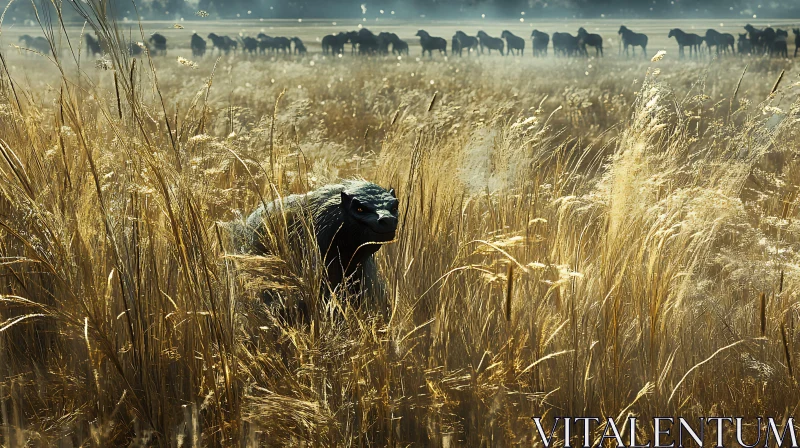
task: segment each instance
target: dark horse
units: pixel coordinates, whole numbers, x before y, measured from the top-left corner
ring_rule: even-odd
[[[226,54],[230,53],[231,47],[229,40],[225,38],[228,36],[219,36],[214,33],[210,33],[208,36],[215,48],[219,50],[220,53],[224,52]]]
[[[299,37],[293,37],[289,40],[294,43],[294,53],[296,54],[303,55],[307,54],[307,48]]]
[[[670,38],[674,37],[679,45],[679,55],[681,58],[685,56],[685,47],[689,47],[689,53],[691,58],[693,51],[695,56],[698,56],[702,44],[704,40],[702,36],[692,33],[687,33],[677,28],[675,29],[671,29],[668,36]]]
[[[422,53],[424,57],[426,50],[431,58],[432,56],[432,51],[437,50],[447,56],[447,42],[444,38],[431,36],[429,33],[423,30],[419,30],[416,34],[416,36],[420,37],[420,42],[422,49]]]
[[[513,50],[516,50],[521,57],[524,54],[525,40],[522,38],[515,35],[508,30],[504,30],[501,35],[502,38],[506,39],[507,55],[511,55]]]
[[[788,58],[788,31],[780,29],[776,30],[776,36],[773,42],[772,48],[771,55],[775,55],[779,57]]]
[[[456,31],[455,36],[457,39],[460,47],[458,52],[460,57],[465,49],[468,53],[469,56],[474,49],[476,52],[479,47],[479,42],[477,38],[473,36],[468,35],[462,31]]]
[[[793,32],[795,36],[795,48],[794,57],[797,57],[798,50],[800,49],[800,28],[795,28],[794,27]]]
[[[399,38],[398,34],[392,33],[388,33],[388,38],[392,46],[392,54],[400,55],[404,54],[409,55],[409,48],[408,43]]]
[[[723,34],[713,29],[708,29],[705,36],[705,40],[710,52],[713,46],[714,47],[718,56],[721,53],[727,53],[729,47],[733,52],[735,42],[734,37],[729,34]]]
[[[585,28],[581,27],[578,31],[577,36],[579,40],[579,44],[581,52],[586,56],[588,56],[586,45],[588,45],[595,48],[596,52],[596,56],[603,56],[603,38],[598,34],[592,34],[587,32]]]
[[[149,38],[149,42],[152,46],[151,52],[154,56],[159,54],[166,55],[167,51],[167,39],[162,34],[155,33]]]
[[[737,51],[739,55],[750,54],[752,53],[752,45],[746,33],[745,34],[739,33],[737,44]]]
[[[95,39],[91,34],[85,34],[84,36],[86,43],[87,48],[87,52],[91,53],[93,56],[97,55],[102,54],[102,49],[99,40]]]
[[[554,32],[552,38],[554,55],[558,56],[560,53],[564,56],[574,56],[580,52],[579,45],[579,39],[576,37],[568,33]]]
[[[488,49],[490,55],[492,50],[498,50],[502,56],[504,53],[504,42],[502,39],[489,36],[488,34],[483,31],[479,31],[477,34],[480,43],[481,53],[483,54],[484,47]]]
[[[549,44],[550,36],[546,33],[534,29],[531,34],[533,50],[533,55],[534,57],[538,55],[542,56],[547,56],[547,48]]]
[[[347,42],[349,38],[346,33],[340,32],[335,35],[327,35],[323,37],[322,42],[322,48],[323,54],[328,54],[329,51],[333,54],[342,54],[344,50],[344,46]]]
[[[203,57],[206,51],[207,44],[205,40],[201,37],[195,33],[191,37],[191,44],[192,53],[194,57]]]
[[[649,40],[646,34],[638,33],[632,31],[623,25],[619,28],[618,35],[621,35],[622,40],[622,44],[624,48],[624,53],[628,56],[628,47],[631,46],[634,57],[635,55],[635,47],[638,46],[642,47],[644,57],[647,58],[646,49]]]

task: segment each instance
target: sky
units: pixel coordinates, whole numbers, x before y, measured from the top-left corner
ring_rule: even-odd
[[[117,16],[136,19],[136,10],[144,19],[196,20],[198,10],[207,11],[212,19],[237,18],[348,18],[363,17],[369,20],[382,16],[400,19],[478,19],[484,14],[486,18],[506,19],[518,17],[523,13],[538,17],[571,18],[684,18],[774,18],[800,17],[800,0],[549,0],[300,0],[137,0],[135,9],[131,0],[109,0]],[[6,15],[4,26],[30,17],[33,9],[30,2],[12,2]],[[40,0],[40,9],[50,0]]]

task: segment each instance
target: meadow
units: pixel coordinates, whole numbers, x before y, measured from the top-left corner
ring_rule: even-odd
[[[794,59],[731,57],[678,60],[667,22],[635,21],[628,27],[655,34],[647,58],[627,59],[616,54],[616,21],[596,24],[611,39],[606,58],[420,58],[412,24],[394,24],[411,43],[411,57],[323,57],[313,42],[333,29],[318,23],[246,23],[247,29],[286,27],[273,34],[301,35],[311,50],[307,58],[224,56],[191,60],[187,42],[192,31],[229,25],[232,35],[245,24],[192,23],[167,35],[179,45],[165,57],[130,58],[120,47],[137,28],[101,20],[96,31],[110,44],[100,60],[79,52],[81,26],[53,26],[59,56],[30,54],[10,46],[27,28],[0,29],[0,412],[3,446],[530,446],[540,443],[531,416],[651,417],[658,416],[794,416],[800,405],[798,382],[800,257],[798,249],[800,79]],[[389,314],[368,303],[355,309],[342,296],[321,300],[319,254],[292,252],[275,233],[276,256],[247,258],[231,252],[224,223],[246,216],[259,202],[357,176],[397,190],[402,205],[399,237],[378,252],[378,264],[389,288]],[[310,305],[314,318],[309,325],[288,323],[262,305],[258,291],[277,283]],[[481,24],[431,24],[442,35]],[[172,24],[143,22],[145,34]],[[491,23],[494,35],[508,24]]]

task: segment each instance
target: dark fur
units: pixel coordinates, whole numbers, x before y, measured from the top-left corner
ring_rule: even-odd
[[[394,33],[388,33],[388,38],[392,46],[392,54],[401,55],[406,54],[404,55],[409,55],[409,47],[407,42],[400,39],[398,35]]]
[[[209,33],[208,37],[212,42],[213,46],[218,49],[220,54],[223,53],[228,54],[232,48],[231,49],[230,39],[225,36],[220,36],[213,33]]]
[[[479,42],[477,38],[473,36],[468,35],[462,31],[458,30],[453,38],[457,39],[459,46],[458,53],[460,57],[465,50],[469,56],[473,50],[477,51],[479,47]],[[453,48],[452,52],[454,53],[457,51]]]
[[[307,54],[307,48],[299,37],[294,37],[290,39],[294,44],[294,54],[305,55]]]
[[[262,239],[269,228],[274,232],[276,227],[286,223],[291,247],[295,249],[303,249],[304,223],[311,224],[321,256],[325,262],[328,283],[332,289],[338,288],[348,279],[348,285],[355,287],[353,291],[359,297],[365,293],[382,294],[379,274],[372,255],[380,249],[382,243],[394,240],[398,221],[398,202],[392,189],[388,191],[373,183],[359,180],[347,180],[340,184],[328,185],[305,194],[292,195],[258,207],[245,221],[231,224],[234,248],[237,252],[258,255],[268,255],[270,251]],[[270,300],[275,296],[266,291],[265,299]]]
[[[579,53],[579,39],[576,37],[568,33],[554,32],[552,38],[554,55],[558,56],[559,54],[565,56],[574,56]]]
[[[742,55],[747,54],[751,54],[753,50],[751,42],[748,38],[746,33],[742,35],[740,32],[737,44],[737,50],[738,54]]]
[[[504,47],[505,45],[502,39],[493,37],[489,35],[483,31],[479,31],[477,34],[478,39],[480,43],[481,54],[483,54],[484,49],[488,49],[488,52],[490,55],[492,50],[498,50],[502,56],[504,53]]]
[[[362,28],[357,32],[358,46],[358,51],[360,55],[368,55],[375,54],[380,52],[380,40],[378,36],[366,28]]]
[[[254,54],[259,52],[259,42],[257,39],[248,36],[241,39],[242,47],[243,52],[248,52],[246,53]]]
[[[708,29],[705,36],[705,41],[710,52],[713,46],[718,56],[721,53],[726,54],[730,48],[732,52],[734,51],[735,39],[731,34],[723,34],[713,29]]]
[[[458,35],[453,35],[451,42],[451,54],[456,55],[462,56],[462,49],[461,44],[458,38]]]
[[[18,40],[21,42],[23,42],[26,48],[37,51],[45,55],[49,54],[51,50],[49,42],[43,37],[34,37],[27,35],[20,36]]]
[[[93,57],[94,56],[99,55],[103,53],[99,40],[95,39],[91,34],[85,34],[84,38],[86,42],[87,52],[91,53]]]
[[[504,30],[501,34],[502,38],[506,39],[507,55],[510,55],[515,49],[518,55],[522,56],[524,55],[525,41],[524,39],[515,35],[508,30]]]
[[[794,57],[797,57],[798,51],[799,49],[800,51],[800,28],[795,28],[794,27],[793,32],[795,36],[795,48]]]
[[[773,41],[771,55],[779,57],[788,58],[788,31],[780,29],[776,31],[775,39]]]
[[[531,34],[533,51],[533,55],[534,57],[538,55],[543,56],[547,56],[547,50],[550,40],[550,36],[546,33],[534,29]]]
[[[621,37],[625,55],[628,56],[628,47],[630,46],[634,56],[635,56],[635,47],[638,46],[642,47],[643,55],[646,59],[647,57],[646,49],[648,42],[648,38],[646,34],[638,33],[632,31],[623,25],[619,29],[618,33]]]
[[[165,56],[167,52],[167,39],[162,34],[155,33],[149,38],[151,53],[154,57],[155,56],[160,54]]]
[[[207,45],[206,41],[201,37],[195,33],[191,37],[191,45],[192,53],[194,57],[203,57],[206,51]]]
[[[670,38],[674,37],[679,45],[679,57],[683,58],[685,55],[684,47],[689,47],[689,55],[692,56],[693,52],[696,57],[699,56],[700,49],[704,40],[702,36],[692,33],[687,33],[677,28],[675,29],[671,29],[668,36]]]
[[[322,40],[322,48],[323,54],[327,54],[330,52],[333,54],[342,54],[344,50],[344,46],[347,42],[349,38],[346,33],[340,32],[335,35],[326,35]]]
[[[603,40],[601,35],[589,33],[582,26],[578,31],[577,36],[579,40],[579,45],[580,49],[584,56],[588,56],[586,45],[588,45],[595,48],[596,52],[596,56],[603,56]]]
[[[420,37],[420,42],[422,49],[422,54],[424,57],[426,50],[431,58],[432,56],[432,51],[437,50],[447,56],[447,42],[444,38],[438,37],[430,36],[430,34],[423,30],[418,30],[416,36]]]

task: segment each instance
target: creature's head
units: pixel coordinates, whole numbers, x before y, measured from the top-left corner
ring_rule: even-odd
[[[394,239],[398,223],[398,210],[399,202],[393,189],[386,190],[375,184],[367,182],[355,182],[350,184],[346,184],[346,188],[341,192],[341,204],[345,227],[350,231],[357,231],[361,233],[360,238],[363,242],[381,242],[390,241]]]
[[[747,35],[745,32],[744,34],[740,33],[737,35],[739,36],[738,40],[741,41],[746,41],[747,39]]]
[[[621,25],[618,31],[618,34],[621,34],[627,31],[628,29],[623,25],[622,27]]]
[[[415,35],[415,36],[422,37],[428,37],[429,35],[426,31],[422,30],[418,30],[418,31]]]
[[[581,27],[580,27],[577,33],[578,36],[584,36],[588,34],[588,33],[585,28]]]
[[[676,36],[677,34],[675,29],[671,29],[669,32],[668,37],[669,38]]]
[[[508,30],[504,30],[501,34],[501,36],[502,38],[506,38],[511,34]]]

